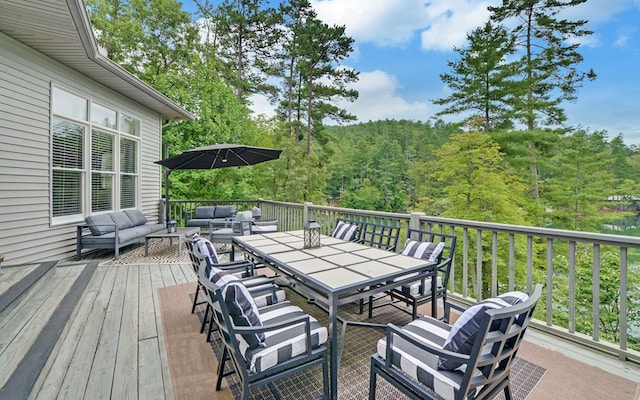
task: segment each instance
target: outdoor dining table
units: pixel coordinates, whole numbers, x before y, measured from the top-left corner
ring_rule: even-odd
[[[337,327],[338,319],[338,306],[367,298],[372,295],[403,284],[416,281],[416,274],[429,276],[435,273],[435,263],[360,244],[326,236],[321,236],[321,246],[314,248],[304,248],[303,243],[304,232],[302,230],[240,236],[232,238],[232,245],[249,259],[272,268],[290,282],[302,287],[316,300],[328,306],[329,320],[329,370],[331,399],[337,399],[337,382],[340,356]],[[432,279],[432,298],[436,298],[436,279]],[[432,315],[436,315],[436,302],[432,302]],[[343,332],[346,327],[343,323]]]

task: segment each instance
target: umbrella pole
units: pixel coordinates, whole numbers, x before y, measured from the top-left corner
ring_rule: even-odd
[[[164,178],[165,192],[165,222],[164,220],[165,225],[167,225],[170,218],[169,196],[169,176],[171,172],[171,170],[167,168],[165,168]]]

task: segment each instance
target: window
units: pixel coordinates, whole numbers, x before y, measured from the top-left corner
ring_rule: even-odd
[[[139,169],[140,121],[134,117],[98,104],[53,86],[52,93],[52,171],[51,175],[52,195],[52,211],[53,223],[62,223],[76,221],[91,213],[104,212],[137,207],[139,186]]]

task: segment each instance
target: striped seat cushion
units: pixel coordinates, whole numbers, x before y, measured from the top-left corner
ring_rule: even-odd
[[[230,316],[236,326],[243,327],[258,327],[262,326],[259,313],[258,308],[253,298],[245,286],[237,281],[230,281],[222,290],[223,297]],[[239,342],[241,347],[252,349],[263,346],[265,339],[265,334],[261,333],[247,333],[235,335]]]
[[[250,372],[259,373],[305,352],[306,348],[306,336],[303,324],[288,326],[279,330],[265,332],[265,339],[261,347],[252,349],[246,347],[240,340],[240,349],[250,363]],[[273,324],[289,319],[307,315],[303,310],[287,301],[286,301],[260,309],[260,318],[263,325]],[[313,349],[323,344],[327,341],[327,329],[314,318],[309,316],[311,324],[311,341]]]
[[[422,284],[422,281],[417,281],[409,284],[405,284],[401,286],[401,292],[410,296],[419,296]],[[431,287],[431,278],[425,278],[425,288],[424,293],[426,294],[430,293]],[[438,289],[443,288],[442,281],[442,277],[438,275],[437,280],[437,285]],[[404,279],[404,277],[400,279]]]
[[[348,241],[353,240],[357,230],[357,225],[346,223],[343,221],[339,221],[337,225],[332,234],[333,237]]]
[[[415,380],[428,387],[445,399],[453,399],[459,390],[463,375],[460,371],[438,370],[439,357],[429,352],[420,350],[415,346],[396,336],[393,341],[392,356],[392,364]],[[411,322],[402,329],[420,341],[441,348],[449,334],[451,326],[443,322],[430,317],[422,317]],[[377,342],[377,354],[384,359],[386,355],[386,337]]]

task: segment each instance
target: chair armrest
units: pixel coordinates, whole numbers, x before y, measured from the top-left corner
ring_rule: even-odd
[[[237,261],[233,261],[216,264],[212,265],[215,267],[223,270],[226,272],[244,272],[248,274],[252,272],[253,266],[251,262],[244,260],[239,260]]]
[[[183,219],[184,221],[185,227],[187,222],[190,219],[192,219],[193,213],[193,211],[184,211],[183,215],[184,219]]]
[[[463,313],[466,309],[466,308],[458,304],[447,301],[445,301],[444,304],[444,314],[443,321],[447,323],[449,323],[450,317],[450,313],[451,309],[452,309],[461,313]]]
[[[279,290],[278,286],[272,283],[272,284],[265,283],[265,284],[255,287],[247,287],[247,289],[253,298],[261,295],[270,294],[271,298],[274,303],[277,301],[277,290]]]
[[[468,355],[445,350],[425,342],[420,341],[400,328],[393,324],[387,324],[386,344],[385,355],[385,365],[389,367],[391,366],[392,358],[392,348],[394,339],[400,338],[415,346],[419,349],[435,355],[459,362],[466,365],[470,362],[470,356]]]

